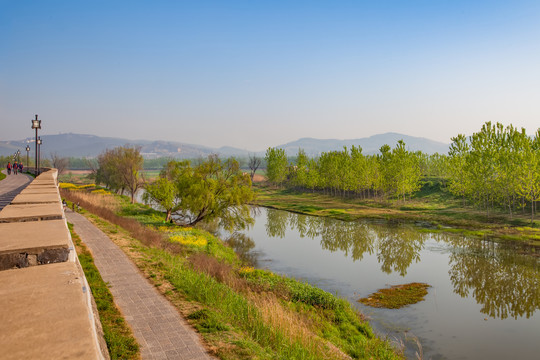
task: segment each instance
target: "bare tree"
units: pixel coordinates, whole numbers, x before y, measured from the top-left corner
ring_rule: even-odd
[[[260,167],[262,159],[253,154],[254,155],[249,155],[249,159],[248,164],[250,169],[250,173],[251,181],[253,181],[254,177],[255,174],[258,168]]]
[[[96,179],[99,168],[99,164],[96,158],[85,158],[84,161],[85,164],[90,171],[90,173],[88,177],[95,180]]]
[[[51,163],[52,167],[57,169],[58,171],[58,175],[62,174],[68,166],[69,164],[69,159],[65,157],[60,157],[57,153],[53,153],[50,155],[51,161]]]

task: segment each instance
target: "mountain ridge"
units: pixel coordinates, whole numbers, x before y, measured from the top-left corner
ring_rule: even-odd
[[[216,154],[226,157],[233,156],[246,157],[250,154],[255,154],[263,157],[265,152],[256,152],[229,146],[214,148],[208,146],[171,141],[159,140],[148,140],[140,139],[134,140],[112,137],[104,137],[88,134],[65,133],[53,135],[42,135],[43,144],[42,149],[43,156],[47,157],[54,153],[67,157],[95,157],[107,149],[111,149],[118,146],[130,145],[141,146],[141,152],[145,158],[163,157],[180,158],[196,158]],[[426,138],[407,135],[391,132],[382,134],[378,134],[363,138],[351,139],[320,139],[308,137],[301,138],[275,147],[285,149],[287,156],[295,156],[301,147],[310,156],[316,156],[323,152],[340,150],[344,147],[361,146],[364,154],[377,154],[382,145],[387,144],[394,147],[398,140],[403,140],[410,151],[422,151],[429,154],[436,153],[447,153],[449,145]],[[0,155],[4,156],[13,155],[18,149],[24,155],[26,145],[30,144],[33,152],[34,138],[30,137],[22,140],[0,141]]]

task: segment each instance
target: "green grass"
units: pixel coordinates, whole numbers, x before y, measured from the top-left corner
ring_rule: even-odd
[[[281,284],[287,288],[288,295],[282,298],[284,305],[305,317],[316,320],[317,336],[310,347],[299,341],[291,340],[283,329],[268,323],[261,312],[261,308],[255,305],[243,294],[220,282],[211,276],[193,270],[183,257],[173,255],[163,250],[141,247],[137,250],[146,254],[150,265],[156,271],[162,272],[167,280],[179,291],[190,300],[203,306],[203,311],[195,312],[189,316],[194,321],[196,328],[203,333],[225,332],[233,328],[237,334],[244,334],[244,341],[257,344],[256,348],[262,349],[262,353],[252,354],[253,358],[268,358],[265,354],[269,353],[274,354],[269,358],[282,359],[319,359],[324,357],[320,350],[324,345],[323,339],[330,341],[352,357],[360,359],[374,357],[378,359],[393,359],[398,357],[385,342],[375,337],[368,323],[361,320],[351,307],[349,303],[310,285],[259,270],[252,272],[261,274],[267,279],[262,282],[269,282],[268,277],[279,279],[262,293],[267,293],[273,290],[278,294],[282,294]]]
[[[346,198],[331,196],[316,192],[300,192],[288,189],[279,189],[260,183],[255,183],[257,196],[254,204],[303,214],[334,218],[345,221],[351,221],[359,219],[375,219],[408,221],[423,225],[428,231],[456,232],[472,236],[483,236],[488,235],[504,239],[509,239],[522,241],[532,244],[538,240],[538,234],[523,229],[540,229],[540,221],[536,221],[530,226],[530,218],[528,214],[515,214],[511,217],[503,211],[490,211],[490,217],[486,216],[486,211],[469,206],[463,206],[462,199],[457,198],[440,186],[440,182],[432,179],[425,182],[421,190],[408,200],[362,199],[355,197]]]
[[[0,172],[0,181],[6,178],[7,175],[3,173]]]
[[[411,283],[409,284],[399,285],[384,289],[380,289],[375,293],[370,295],[369,297],[360,299],[359,302],[369,306],[380,308],[398,309],[408,305],[417,303],[424,300],[425,295],[427,295],[427,290],[430,286],[423,283]]]
[[[68,223],[72,238],[76,246],[79,260],[84,272],[96,303],[103,329],[105,339],[111,359],[140,359],[139,347],[129,327],[125,321],[122,315],[114,303],[113,297],[95,265],[92,256],[77,234],[73,232],[73,225]]]
[[[138,266],[171,302],[175,304],[188,320],[199,332],[215,354],[222,359],[304,359],[345,358],[349,356],[356,359],[398,359],[402,357],[388,343],[374,336],[369,324],[354,310],[348,302],[311,285],[263,271],[256,270],[257,276],[246,274],[235,253],[219,239],[201,229],[185,228],[155,222],[157,213],[142,205],[123,204],[120,213],[155,228],[169,236],[194,237],[193,244],[200,244],[197,239],[204,238],[206,244],[202,246],[184,246],[181,252],[172,252],[165,246],[148,246],[133,238],[122,228],[92,216],[99,227],[114,239],[126,239],[129,244],[123,246]]]
[[[305,283],[300,282],[293,279],[277,275],[267,270],[249,268],[245,268],[240,271],[241,276],[247,280],[253,287],[259,291],[273,291],[281,295],[282,298],[295,302],[300,302],[317,307],[325,309],[337,309],[339,303],[338,298],[325,291]]]

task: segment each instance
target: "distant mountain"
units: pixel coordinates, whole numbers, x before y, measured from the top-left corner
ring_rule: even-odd
[[[325,139],[303,138],[276,147],[284,149],[287,155],[292,156],[296,155],[301,147],[309,156],[315,156],[327,151],[341,150],[345,146],[349,148],[353,145],[361,147],[364,154],[373,154],[378,153],[381,146],[387,144],[393,148],[399,140],[403,140],[406,144],[406,148],[411,151],[421,151],[428,154],[438,153],[443,154],[448,153],[449,145],[444,143],[431,140],[424,138],[405,135],[397,133],[386,133],[364,138],[344,140],[332,139]]]
[[[51,154],[56,153],[61,156],[70,157],[95,157],[107,149],[125,145],[134,145],[141,146],[141,152],[145,158],[167,157],[178,158],[190,158],[205,157],[211,154],[217,154],[224,157],[234,156],[239,157],[248,157],[249,151],[228,146],[217,148],[213,148],[200,145],[187,144],[178,142],[164,141],[135,140],[79,134],[68,133],[55,135],[43,135],[42,155],[47,158]],[[353,145],[362,147],[364,154],[377,154],[382,145],[387,144],[394,147],[398,140],[402,139],[409,150],[414,151],[420,150],[429,154],[436,153],[447,153],[449,145],[424,138],[416,137],[395,133],[386,133],[365,138],[347,140],[303,138],[289,143],[277,146],[284,149],[289,157],[297,154],[299,148],[304,149],[309,156],[315,156],[327,151],[340,150],[345,146],[349,148]],[[31,156],[34,150],[34,138],[29,138],[19,141],[0,141],[0,155],[5,156],[14,154],[17,150],[21,150],[21,156],[25,156],[25,146],[30,143]],[[264,156],[264,152],[258,152],[257,156]]]
[[[104,137],[90,135],[67,133],[69,134],[49,135],[45,135],[41,136],[43,142],[42,147],[42,153],[44,157],[49,157],[51,153],[56,153],[61,156],[70,157],[95,157],[107,149],[112,149],[119,146],[130,145],[141,146],[141,153],[147,158],[163,157],[184,158],[196,158],[201,156],[205,157],[211,154],[218,154],[226,157],[231,156],[240,156],[247,155],[248,151],[229,147],[223,147],[218,149],[197,145],[187,144],[178,142],[139,140],[130,140],[118,138]],[[29,138],[19,141],[0,141],[0,155],[4,156],[14,154],[18,149],[25,155],[26,144],[30,144],[33,153],[34,149],[34,138]]]

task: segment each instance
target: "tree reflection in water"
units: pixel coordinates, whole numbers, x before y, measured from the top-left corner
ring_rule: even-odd
[[[504,319],[510,316],[516,318],[524,316],[529,317],[540,307],[540,277],[539,258],[535,256],[533,247],[528,247],[510,242],[499,243],[449,234],[420,232],[413,225],[389,223],[346,222],[328,218],[300,215],[272,209],[267,209],[266,231],[268,236],[284,238],[288,228],[298,231],[300,237],[320,238],[321,247],[332,252],[340,251],[355,261],[362,260],[365,254],[376,255],[382,271],[388,274],[396,272],[405,277],[410,264],[421,261],[420,254],[426,241],[432,239],[449,247],[449,273],[454,292],[464,297],[471,295],[482,307],[481,312],[492,317]]]
[[[362,260],[365,253],[372,254],[376,252],[378,260],[381,265],[381,270],[386,273],[399,272],[402,276],[406,275],[407,269],[413,261],[420,261],[419,253],[429,235],[420,233],[411,226],[409,227],[403,225],[373,224],[339,221],[329,218],[300,215],[272,209],[267,209],[267,216],[266,229],[268,236],[284,238],[288,223],[291,230],[297,230],[301,238],[306,237],[310,238],[321,237],[321,247],[332,252],[340,251],[349,256],[355,261]]]
[[[540,307],[540,269],[538,265],[538,257],[523,255],[527,248],[511,242],[497,243],[492,241],[463,238],[459,241],[453,240],[454,247],[449,259],[450,268],[449,273],[455,292],[462,297],[467,297],[471,293],[478,303],[482,305],[481,312],[491,317],[504,319],[510,316],[516,319],[524,316],[528,318]],[[535,251],[530,247],[528,251]]]
[[[257,266],[257,255],[259,255],[252,250],[255,248],[255,242],[248,235],[241,233],[235,232],[230,235],[226,242],[236,253],[242,261],[252,266]]]

